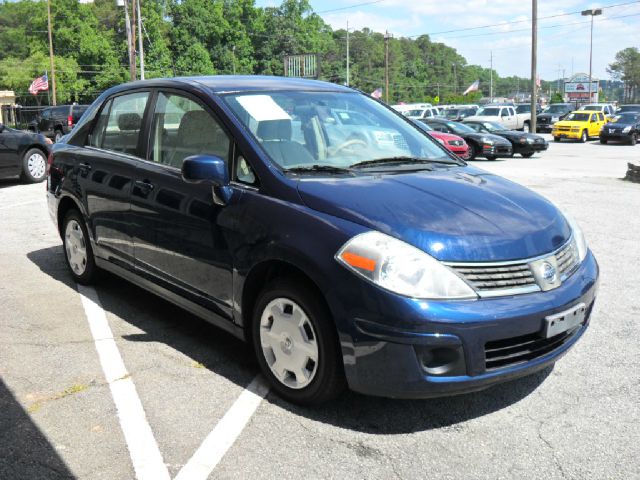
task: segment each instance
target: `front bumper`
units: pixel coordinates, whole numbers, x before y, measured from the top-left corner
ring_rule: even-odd
[[[553,364],[573,346],[586,330],[597,292],[598,266],[590,251],[581,266],[558,288],[550,291],[513,296],[467,301],[435,302],[404,298],[388,293],[383,301],[370,300],[369,304],[378,307],[374,312],[364,308],[351,320],[351,334],[341,336],[346,375],[351,389],[366,394],[397,398],[425,398],[465,393],[484,389],[494,384],[531,374]],[[542,332],[545,317],[568,309],[580,303],[585,303],[587,310],[584,322],[551,349],[516,364],[487,369],[485,348],[488,342],[494,344],[535,335]],[[427,366],[424,357],[440,351],[458,352],[459,357],[450,371],[439,372]]]
[[[554,129],[553,131],[552,129],[552,136],[555,137],[560,138],[577,139],[575,140],[581,139],[582,132],[584,129],[577,131],[559,131]]]
[[[494,145],[484,144],[482,146],[482,156],[501,157],[510,157],[513,153],[513,149],[511,143],[507,144],[492,144]]]
[[[522,144],[520,143],[514,144],[514,153],[524,154],[533,153],[539,152],[547,150],[549,146],[546,141],[543,143],[532,143],[534,144],[528,143]]]
[[[631,139],[632,132],[624,133],[620,130],[616,130],[610,131],[610,128],[605,130],[601,130],[599,135],[600,139],[606,140],[619,141],[629,142]]]

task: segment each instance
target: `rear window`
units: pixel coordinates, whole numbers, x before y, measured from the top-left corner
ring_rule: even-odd
[[[72,112],[71,114],[73,121],[74,124],[78,122],[84,113],[88,108],[88,106],[84,105],[77,105],[72,107]]]

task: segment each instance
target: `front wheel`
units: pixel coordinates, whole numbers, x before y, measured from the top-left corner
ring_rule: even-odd
[[[480,151],[479,147],[473,144],[469,144],[469,155],[467,159],[469,161],[475,160],[478,155],[479,155]]]
[[[600,143],[603,144],[607,144],[608,140],[603,138],[600,138]]]
[[[344,375],[335,325],[327,308],[319,298],[317,293],[302,282],[291,279],[278,279],[265,288],[259,297],[254,310],[252,326],[254,348],[262,371],[276,392],[285,399],[293,403],[308,405],[323,403],[339,395],[345,386]]]
[[[561,137],[553,137],[554,142],[561,142]]]
[[[83,284],[92,284],[97,275],[97,269],[95,262],[91,245],[85,223],[80,213],[76,210],[70,210],[66,215],[63,222],[63,244],[65,256],[70,272],[76,282]]]
[[[61,139],[63,136],[63,134],[61,130],[56,130],[55,133],[54,139],[54,143],[58,143]]]
[[[587,130],[583,130],[580,138],[580,142],[582,143],[586,143],[589,137],[588,136]]]
[[[530,158],[535,154],[532,152],[528,152],[530,153],[523,153],[521,154],[523,158]]]
[[[485,157],[487,160],[494,161],[498,158],[496,156],[488,155]]]
[[[635,133],[631,135],[630,140],[630,145],[636,145],[637,143],[637,133]]]
[[[33,148],[28,150],[23,157],[23,168],[21,178],[25,181],[32,183],[40,182],[44,180],[46,173],[46,168],[47,162],[45,154],[39,149]]]

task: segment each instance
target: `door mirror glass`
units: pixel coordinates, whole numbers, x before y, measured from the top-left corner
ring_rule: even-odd
[[[184,181],[191,183],[209,182],[217,186],[226,186],[229,182],[229,176],[226,162],[220,157],[213,155],[194,155],[188,157],[183,160],[181,170]]]

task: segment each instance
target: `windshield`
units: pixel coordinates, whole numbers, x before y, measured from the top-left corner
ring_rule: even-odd
[[[223,95],[224,100],[237,117],[259,142],[272,161],[285,169],[325,166],[329,167],[348,168],[361,162],[399,157],[459,164],[428,137],[419,130],[374,100],[357,92],[278,91],[274,92],[246,92]]]
[[[481,108],[477,113],[476,115],[481,116],[500,116],[500,108],[492,107],[484,107],[486,108]]]
[[[545,113],[561,113],[565,112],[567,107],[563,105],[551,105],[546,111]]]
[[[602,109],[602,107],[594,105],[590,106],[586,106],[582,108],[583,110],[588,111],[601,111]]]
[[[457,122],[446,122],[446,125],[453,131],[457,134],[472,133],[476,131],[467,125]]]
[[[529,105],[518,105],[516,108],[516,112],[519,113],[530,113],[531,111],[531,106]]]
[[[457,118],[458,114],[462,111],[459,109],[448,109],[447,111],[446,109],[444,116],[448,118]]]
[[[590,114],[584,113],[577,113],[573,112],[575,113],[570,113],[565,119],[565,120],[572,121],[584,122],[589,121]]]
[[[620,107],[619,112],[640,112],[640,105],[624,105]]]
[[[493,122],[482,122],[483,126],[489,131],[492,132],[503,131],[507,130],[503,125]]]
[[[414,109],[406,112],[406,115],[410,117],[421,117],[425,111],[424,109]]]
[[[640,122],[640,114],[634,113],[622,113],[613,119],[612,121],[618,123],[622,123],[629,124],[633,123]]]

